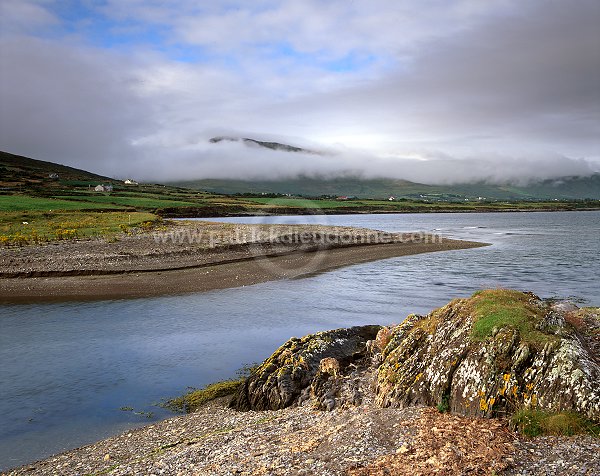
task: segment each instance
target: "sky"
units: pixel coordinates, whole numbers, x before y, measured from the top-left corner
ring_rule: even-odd
[[[326,176],[352,175],[401,178],[426,183],[451,183],[475,181],[524,183],[567,175],[588,175],[600,170],[600,3],[595,0],[227,0],[0,0],[0,150],[73,166],[119,178],[159,181],[211,178],[278,179],[299,175]],[[272,140],[312,149],[319,154],[285,153],[249,147],[240,142],[209,143],[216,134]]]

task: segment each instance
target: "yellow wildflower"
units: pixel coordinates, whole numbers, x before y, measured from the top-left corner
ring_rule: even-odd
[[[531,405],[533,406],[537,406],[537,395],[535,394],[534,393],[531,397]]]

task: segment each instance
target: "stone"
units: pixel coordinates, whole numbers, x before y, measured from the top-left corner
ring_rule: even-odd
[[[335,359],[339,365],[339,373],[343,374],[353,369],[350,364],[361,361],[365,358],[367,341],[374,340],[381,326],[360,326],[321,332],[303,337],[290,339],[256,369],[240,386],[231,400],[230,407],[240,410],[273,410],[285,408],[297,403],[299,399],[306,399],[306,388],[310,387],[315,396],[322,399],[328,391],[337,393],[336,383],[338,379],[337,372],[321,371],[320,364],[323,359]],[[326,399],[332,399],[331,395]]]
[[[426,316],[411,315],[401,324],[393,329],[390,341],[382,353],[383,361],[378,370],[376,400],[380,406],[406,407],[412,405],[437,406],[463,415],[488,417],[513,411],[518,408],[532,408],[550,411],[575,411],[595,421],[600,420],[600,365],[596,354],[598,334],[585,333],[584,327],[576,328],[569,321],[573,308],[568,306],[566,311],[529,293],[504,290],[490,290],[477,293],[468,299],[458,299]],[[586,319],[598,319],[598,314],[587,312]]]

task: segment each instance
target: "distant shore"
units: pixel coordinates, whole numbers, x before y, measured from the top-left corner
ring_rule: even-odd
[[[230,212],[225,208],[218,208],[214,209],[209,207],[188,209],[182,208],[164,209],[160,211],[159,215],[165,218],[222,218],[245,217],[278,216],[333,215],[344,215],[385,214],[419,214],[424,213],[428,214],[441,213],[518,213],[541,212],[573,212],[600,211],[600,207],[581,208],[564,206],[541,208],[501,208],[477,206],[460,208],[439,206],[441,207],[422,207],[395,209],[390,210],[378,208],[363,208],[359,207],[337,208],[290,208],[278,207],[269,212]]]
[[[63,242],[49,245],[0,250],[0,303],[23,303],[53,301],[119,299],[181,294],[244,286],[280,279],[291,279],[354,264],[399,256],[478,247],[487,245],[483,243],[455,240],[424,234],[392,234],[359,228],[294,225],[244,225],[202,222],[175,224],[160,236],[147,233],[134,236],[126,236],[114,243],[95,241]]]

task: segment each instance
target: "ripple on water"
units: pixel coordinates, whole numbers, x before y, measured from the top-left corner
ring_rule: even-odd
[[[154,419],[165,417],[169,413],[153,405],[163,398],[182,393],[188,385],[198,386],[234,375],[239,366],[264,359],[287,338],[321,330],[372,323],[398,323],[411,312],[423,314],[453,298],[465,296],[482,287],[504,287],[530,290],[544,296],[568,297],[581,304],[600,303],[600,288],[597,284],[600,261],[600,212],[556,213],[357,215],[310,217],[326,224],[356,226],[394,231],[434,230],[447,236],[493,243],[490,247],[402,257],[351,266],[303,279],[265,283],[254,286],[190,295],[146,299],[0,307],[0,384],[3,394],[0,404],[0,460],[5,467],[31,461],[150,421],[146,416],[118,410],[123,406],[154,413]],[[304,217],[286,217],[287,223],[301,223]],[[285,220],[279,217],[268,217],[271,223]],[[245,220],[264,223],[265,218]]]

